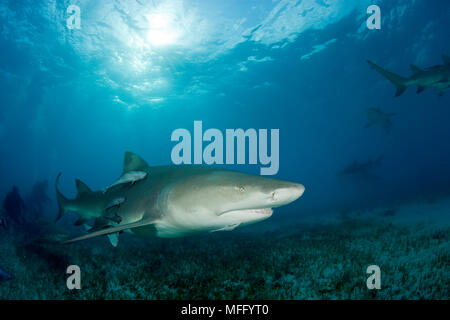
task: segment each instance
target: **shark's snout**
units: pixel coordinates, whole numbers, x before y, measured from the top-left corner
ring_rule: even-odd
[[[280,205],[284,205],[292,202],[301,197],[304,192],[305,188],[302,184],[292,183],[290,183],[283,186],[272,191],[271,196],[271,200],[274,204],[278,206]]]

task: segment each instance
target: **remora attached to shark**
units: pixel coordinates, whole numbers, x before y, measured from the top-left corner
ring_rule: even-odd
[[[417,93],[420,93],[428,87],[433,87],[437,89],[441,97],[450,86],[450,57],[443,55],[442,56],[445,65],[439,65],[425,69],[421,69],[414,65],[410,64],[413,74],[410,78],[405,78],[382,68],[369,60],[367,61],[372,68],[376,70],[395,85],[397,89],[395,96],[401,96],[408,86],[418,86]]]
[[[112,245],[118,245],[118,235],[124,230],[141,236],[178,237],[204,232],[225,231],[264,220],[272,216],[272,209],[293,202],[304,193],[304,185],[212,167],[180,165],[150,167],[142,158],[130,152],[125,152],[123,176],[131,171],[148,173],[148,177],[137,182],[130,187],[126,184],[118,185],[106,193],[99,191],[91,191],[81,180],[76,180],[78,194],[75,199],[69,200],[62,195],[57,187],[59,175],[56,182],[56,189],[60,213],[58,217],[70,211],[76,212],[80,217],[76,224],[84,224],[90,220],[94,220],[94,225],[88,234],[63,242],[68,243],[104,235],[109,235]],[[105,210],[114,200],[125,199],[116,210],[115,214],[120,217],[120,222],[111,221],[107,216],[109,210]]]

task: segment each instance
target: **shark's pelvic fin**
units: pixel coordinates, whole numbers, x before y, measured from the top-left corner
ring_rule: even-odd
[[[418,87],[418,88],[416,92],[418,94],[419,94],[425,90],[427,88],[425,87],[422,86]]]
[[[406,78],[400,76],[382,68],[377,65],[371,61],[367,60],[370,66],[381,74],[395,85],[397,89],[395,96],[397,97],[404,93],[407,87],[404,83],[406,82]]]
[[[113,247],[117,247],[119,242],[119,232],[115,232],[117,233],[109,234],[107,236],[110,242]]]
[[[139,156],[131,152],[127,151],[124,156],[124,167],[122,175],[123,175],[128,172],[133,171],[147,171],[145,170],[149,168],[149,166],[145,160],[144,160]]]
[[[410,67],[414,74],[421,72],[422,70],[418,67],[412,64],[410,64]]]
[[[444,62],[446,65],[450,65],[450,57],[444,54],[442,54],[442,58]]]
[[[78,194],[77,193],[77,197],[84,194],[92,193],[92,190],[84,183],[81,180],[77,179],[76,178],[75,182]]]
[[[154,219],[144,219],[146,220],[141,220],[137,222],[126,224],[120,226],[112,227],[97,231],[69,240],[62,242],[64,244],[72,243],[75,242],[92,238],[104,235],[108,235],[112,234],[117,233],[124,230],[136,228],[148,225],[153,224],[156,222]]]

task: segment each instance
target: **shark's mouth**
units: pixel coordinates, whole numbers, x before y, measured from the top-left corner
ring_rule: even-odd
[[[259,208],[257,209],[249,209],[235,210],[224,212],[220,215],[225,214],[260,214],[264,216],[268,216],[272,215],[273,211],[273,209],[271,208]]]

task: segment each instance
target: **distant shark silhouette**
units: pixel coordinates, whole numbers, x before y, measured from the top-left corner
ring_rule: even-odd
[[[421,69],[414,65],[410,64],[413,74],[410,78],[405,78],[382,68],[369,60],[367,61],[372,68],[376,70],[395,85],[397,89],[395,96],[397,97],[404,93],[404,92],[408,86],[418,86],[417,93],[421,93],[428,87],[433,87],[437,89],[440,96],[443,96],[445,92],[450,86],[450,57],[443,55],[442,56],[445,65],[439,65],[425,69]]]
[[[395,113],[386,113],[382,111],[378,108],[370,108],[366,109],[366,115],[368,119],[368,123],[363,127],[367,128],[374,125],[378,125],[382,126],[389,134],[391,127],[392,123],[390,118],[395,115],[397,114]]]
[[[99,191],[91,191],[81,180],[75,180],[79,195],[73,200],[66,199],[58,189],[59,174],[56,183],[56,190],[60,212],[58,218],[70,211],[76,212],[80,217],[76,224],[81,225],[93,219],[94,224],[87,234],[65,242],[68,243],[104,235],[108,236],[113,246],[117,246],[119,235],[123,230],[143,236],[178,237],[202,232],[229,231],[235,228],[267,219],[272,215],[272,208],[288,204],[299,198],[304,192],[304,185],[212,167],[183,165],[159,166],[151,167],[140,157],[130,152],[125,152],[123,176],[107,192]],[[139,179],[122,179],[130,172],[144,172]]]
[[[370,160],[363,162],[359,162],[355,160],[349,165],[337,173],[341,176],[353,176],[370,177],[372,169],[373,169],[380,166],[381,165],[382,155],[375,160],[376,161]]]

